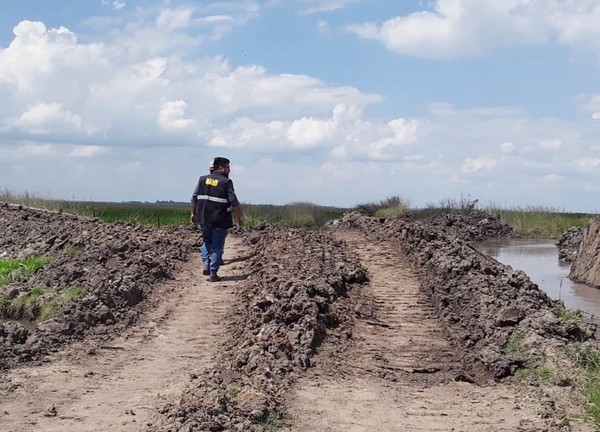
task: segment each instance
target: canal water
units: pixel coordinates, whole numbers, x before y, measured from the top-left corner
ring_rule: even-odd
[[[475,245],[478,250],[515,269],[524,271],[535,284],[552,298],[558,300],[562,300],[568,309],[579,309],[584,312],[584,317],[597,323],[600,319],[600,289],[572,282],[568,277],[570,265],[560,263],[558,257],[558,247],[550,240],[514,239],[502,239],[482,242]]]

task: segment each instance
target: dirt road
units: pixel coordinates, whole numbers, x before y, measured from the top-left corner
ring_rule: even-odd
[[[238,240],[232,236],[228,241],[225,259],[231,263],[222,267],[221,274],[224,280],[217,284],[207,282],[201,273],[197,258],[186,263],[176,278],[161,285],[152,301],[156,307],[150,307],[142,322],[115,339],[107,342],[89,341],[72,345],[65,351],[54,355],[49,362],[39,366],[27,366],[14,369],[2,376],[0,384],[0,430],[4,432],[135,431],[142,430],[151,416],[165,400],[174,399],[181,394],[185,385],[211,365],[224,335],[223,320],[231,303],[232,287],[243,273],[242,264],[235,262],[242,250]]]
[[[357,322],[353,337],[356,343],[341,356],[330,355],[325,344],[324,350],[317,358],[317,365],[299,384],[288,405],[288,412],[293,419],[290,431],[348,432],[371,431],[507,431],[540,430],[544,406],[521,386],[498,384],[488,387],[476,385],[455,379],[460,376],[451,347],[443,335],[439,322],[429,304],[420,292],[416,275],[390,246],[382,243],[370,243],[363,233],[356,232],[339,232],[338,236],[347,242],[358,255],[363,265],[367,268],[371,281],[362,295],[362,306],[356,310],[364,315]],[[369,317],[371,306],[375,314]]]

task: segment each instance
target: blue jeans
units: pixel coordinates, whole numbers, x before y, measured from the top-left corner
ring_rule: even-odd
[[[229,229],[211,226],[202,226],[201,229],[203,237],[203,241],[201,249],[202,261],[204,265],[209,264],[210,275],[217,275],[222,259],[225,240]]]

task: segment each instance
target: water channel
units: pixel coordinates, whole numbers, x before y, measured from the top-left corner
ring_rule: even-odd
[[[558,257],[558,249],[553,240],[512,239],[489,240],[475,245],[478,250],[515,269],[524,271],[535,284],[553,299],[562,300],[566,307],[570,309],[579,309],[584,312],[584,318],[596,322],[600,322],[600,289],[572,282],[568,277],[570,265],[560,263]]]

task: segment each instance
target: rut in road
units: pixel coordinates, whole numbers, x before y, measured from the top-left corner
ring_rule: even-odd
[[[174,280],[167,281],[158,288],[154,300],[156,307],[145,316],[142,321],[117,338],[104,343],[89,341],[73,345],[41,366],[26,366],[9,371],[0,381],[0,430],[4,432],[21,432],[38,431],[51,432],[118,431],[122,432],[142,430],[160,405],[165,401],[180,394],[191,379],[213,365],[215,356],[225,336],[224,320],[231,302],[233,285],[244,276],[242,259],[245,250],[240,241],[231,235],[227,241],[225,256],[227,264],[221,268],[222,283],[208,283],[202,273],[198,255],[191,256]]]
[[[515,431],[534,430],[542,424],[540,403],[522,387],[502,384],[483,387],[454,379],[460,374],[451,345],[446,338],[430,304],[421,292],[417,276],[398,252],[390,244],[372,243],[362,232],[350,230],[338,230],[335,236],[345,241],[351,251],[355,252],[371,278],[368,287],[359,295],[357,311],[363,317],[357,320],[353,335],[353,346],[342,353],[328,352],[327,342],[317,358],[317,365],[298,385],[289,400],[287,409],[292,418],[292,425],[286,430],[323,432],[340,431],[488,431]],[[370,304],[375,313],[369,317]]]

